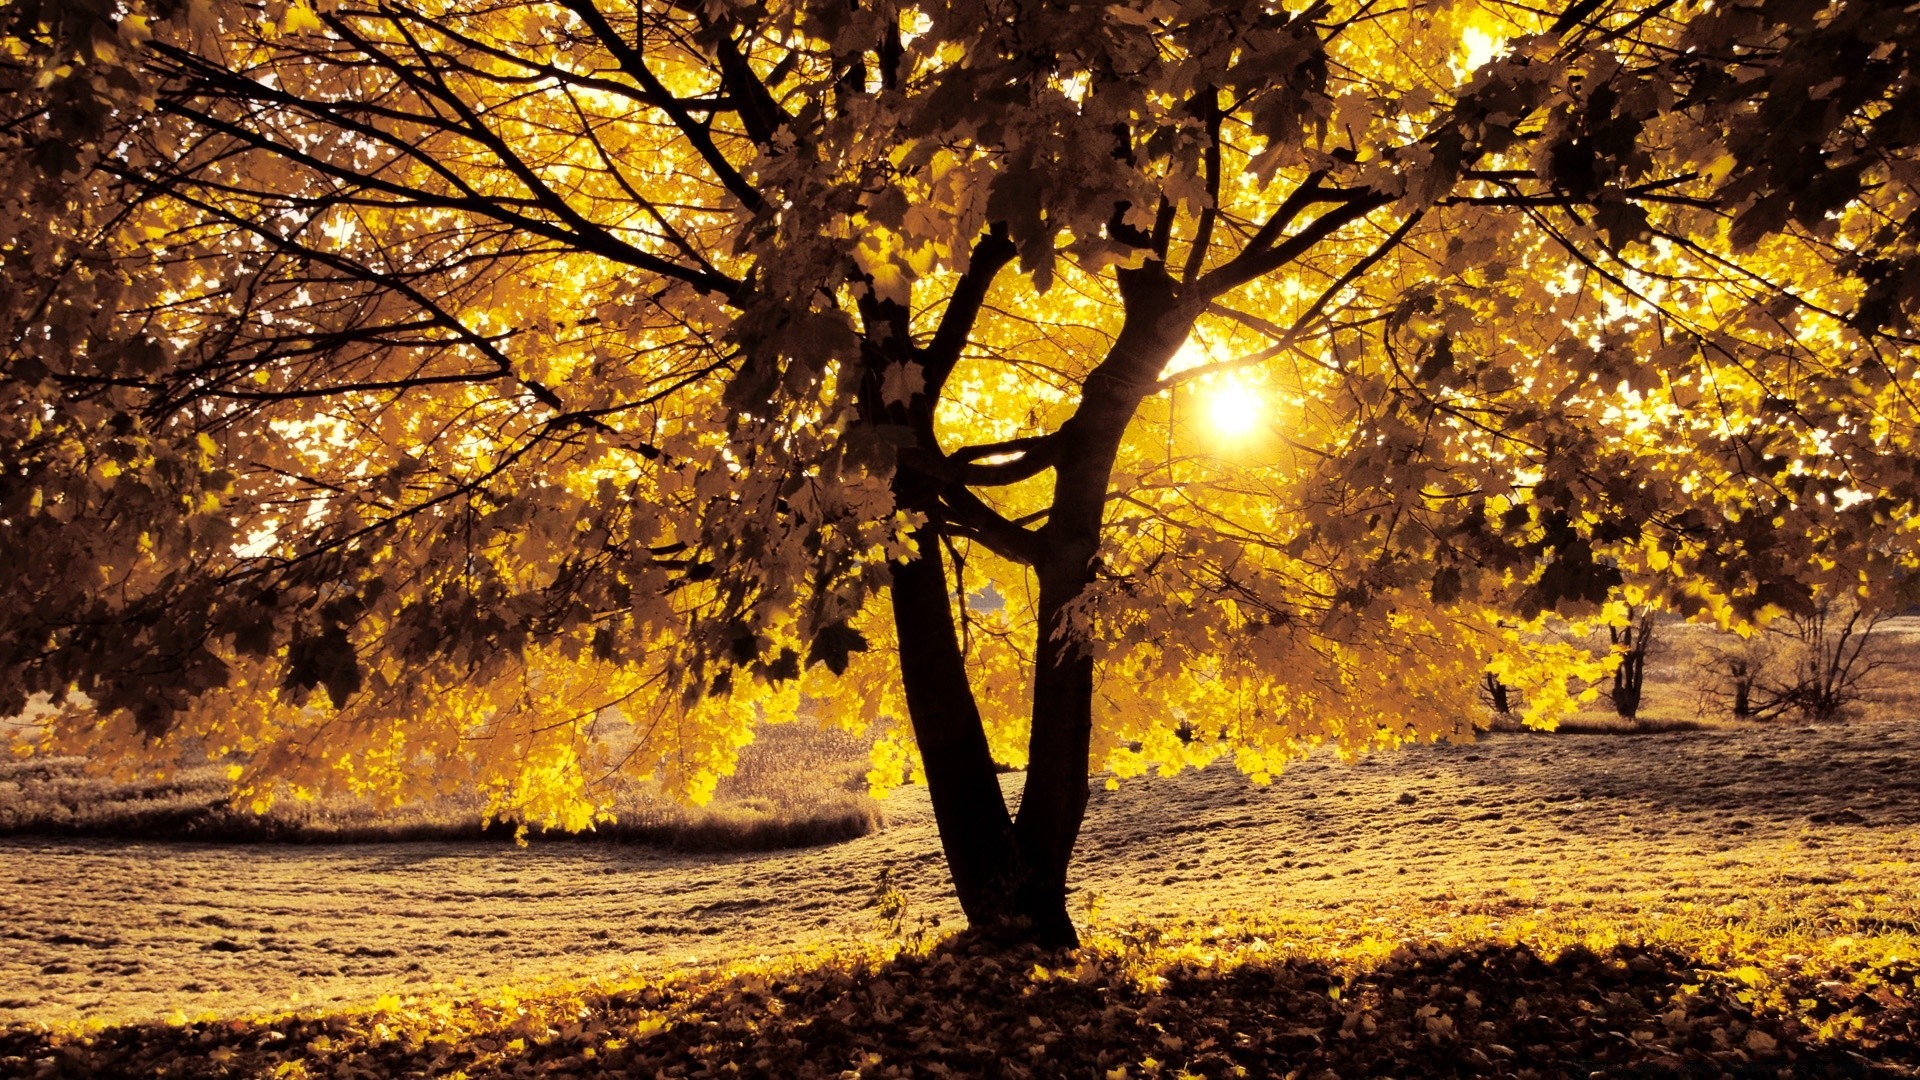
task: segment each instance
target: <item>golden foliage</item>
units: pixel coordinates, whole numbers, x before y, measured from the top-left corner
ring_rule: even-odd
[[[571,829],[606,816],[608,777],[652,777],[693,803],[707,799],[757,722],[799,717],[875,734],[874,787],[917,768],[899,671],[953,658],[901,653],[884,596],[903,562],[936,565],[993,758],[1022,765],[1044,744],[1093,760],[1043,763],[1056,778],[1186,767],[1223,753],[1261,779],[1321,742],[1356,750],[1468,733],[1486,670],[1524,690],[1532,722],[1549,725],[1608,660],[1554,645],[1544,620],[1615,621],[1633,604],[1742,628],[1838,598],[1896,607],[1916,581],[1920,176],[1905,128],[1913,15],[1854,0],[1809,18],[1785,0],[1674,10],[1669,4],[1325,3],[1304,11],[1226,1],[1027,6],[1013,19],[979,0],[890,4],[434,4],[406,9],[201,1],[154,22],[133,6],[54,17],[9,4],[3,72],[21,102],[4,144],[6,350],[0,557],[27,572],[0,612],[0,713],[52,699],[32,749],[151,761],[197,752],[242,762],[235,792],[254,802],[331,787],[387,801],[473,788],[490,816]],[[1028,743],[1050,721],[1073,737]]]

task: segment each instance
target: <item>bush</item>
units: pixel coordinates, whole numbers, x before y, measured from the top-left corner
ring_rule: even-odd
[[[1785,654],[1791,661],[1784,681],[1767,686],[1771,701],[1810,720],[1835,719],[1860,702],[1868,689],[1869,677],[1885,663],[1874,646],[1873,632],[1887,616],[1847,603],[1822,602],[1808,613],[1792,615],[1773,624],[1768,630],[1785,642]]]
[[[1790,713],[1809,720],[1830,720],[1848,713],[1871,693],[1873,674],[1887,664],[1874,632],[1888,616],[1844,602],[1824,601],[1809,611],[1781,617],[1753,638],[1721,640],[1704,649],[1697,664],[1707,677],[1703,690],[1704,702],[1727,710],[1736,720],[1764,719]]]

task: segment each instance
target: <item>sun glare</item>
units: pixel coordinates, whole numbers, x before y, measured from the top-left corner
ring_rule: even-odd
[[[1463,31],[1461,48],[1463,52],[1459,62],[1462,74],[1471,74],[1483,65],[1497,57],[1505,46],[1505,40],[1477,26],[1469,26]]]
[[[1260,393],[1234,380],[1226,380],[1206,389],[1205,415],[1210,426],[1218,436],[1228,439],[1241,439],[1254,434],[1266,419],[1266,403]]]

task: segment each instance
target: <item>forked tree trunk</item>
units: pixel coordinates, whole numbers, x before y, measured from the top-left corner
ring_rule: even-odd
[[[1088,766],[1092,716],[1093,660],[1083,644],[1043,631],[1036,656],[1030,760],[1017,823],[1008,813],[965,666],[953,618],[945,569],[938,538],[925,528],[915,535],[919,553],[893,568],[892,601],[907,706],[927,778],[936,824],[960,903],[972,927],[994,937],[1069,948],[1078,942],[1066,905],[1066,874],[1088,801]],[[1043,575],[1040,600],[1041,626],[1058,627],[1061,609],[1085,587],[1083,575]]]
[[[907,708],[924,767],[938,831],[962,909],[973,927],[1011,925],[1019,917],[1015,900],[1023,876],[1013,823],[1004,802],[953,621],[939,541],[930,529],[917,532],[918,555],[893,567],[892,601]]]
[[[1088,802],[1094,663],[1088,644],[1063,631],[1065,613],[1093,582],[1108,484],[1120,442],[1131,417],[1189,331],[1197,310],[1176,305],[1172,281],[1158,268],[1121,272],[1128,315],[1107,357],[1089,376],[1080,409],[1054,436],[1066,446],[1055,462],[1055,489],[1047,524],[1032,534],[1041,554],[1031,562],[1039,584],[1038,626],[1027,776],[1017,819],[1010,817],[1001,794],[956,630],[937,526],[916,532],[916,556],[893,567],[892,599],[905,693],[939,831],[960,903],[973,927],[995,937],[1067,948],[1078,942],[1066,905],[1066,877]],[[909,425],[924,451],[936,452],[930,399],[916,398],[910,412],[878,393],[878,365],[871,365],[864,402],[871,417]],[[902,468],[893,478],[897,505],[938,514],[937,485]],[[891,356],[910,339],[906,322],[897,312],[893,331],[872,345],[874,358]],[[873,315],[884,316],[891,309],[875,304]]]
[[[951,614],[948,584],[938,539],[929,529],[917,533],[918,555],[893,567],[892,600],[907,707],[926,774],[936,823],[959,900],[971,926],[991,936],[1055,947],[1073,947],[1078,939],[1066,906],[1066,874],[1087,804],[1093,664],[1085,645],[1043,632],[1037,645],[1030,759],[1017,822],[1007,812]],[[1041,626],[1058,627],[1061,608],[1081,592],[1083,581],[1043,577],[1040,600]]]
[[[1066,871],[1087,801],[1086,766],[1091,717],[1092,664],[1083,649],[1056,665],[1059,642],[1042,641],[1035,704],[1047,703],[1036,715],[1031,762],[1018,826],[1008,813],[956,634],[939,542],[929,529],[917,533],[918,555],[893,568],[892,601],[908,710],[925,771],[936,823],[960,904],[972,927],[994,937],[1064,948],[1078,943],[1065,900]]]
[[[1060,613],[1085,587],[1084,573],[1041,574],[1040,633],[1033,672],[1033,725],[1018,821],[1008,815],[954,625],[941,546],[931,529],[916,533],[919,554],[893,567],[893,619],[900,643],[900,674],[941,841],[961,907],[973,928],[993,937],[1055,947],[1079,945],[1068,909],[1068,869],[1087,808],[1087,762],[1092,736],[1092,656],[1084,645],[1049,631],[1060,624]]]

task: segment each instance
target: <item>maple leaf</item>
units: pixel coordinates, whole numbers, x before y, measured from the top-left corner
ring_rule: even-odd
[[[809,646],[807,661],[808,665],[823,664],[836,675],[844,674],[849,666],[851,654],[866,651],[870,645],[864,635],[842,623],[834,623],[824,627],[817,632]]]
[[[882,373],[881,397],[885,403],[895,405],[909,405],[913,397],[924,392],[926,383],[923,366],[909,362],[893,362]]]

